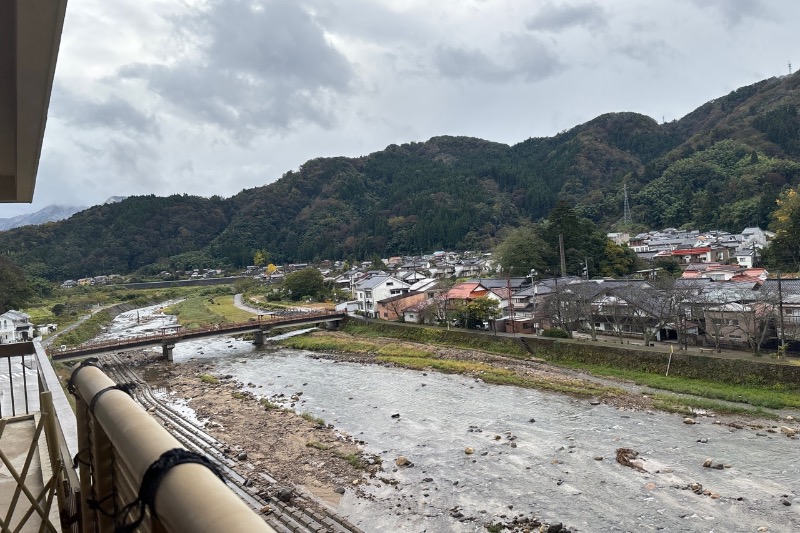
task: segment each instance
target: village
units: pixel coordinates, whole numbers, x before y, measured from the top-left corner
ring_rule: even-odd
[[[220,269],[199,269],[159,274],[157,281],[140,285],[163,283],[193,283],[226,282],[243,275],[273,287],[279,286],[286,275],[308,268],[318,269],[340,310],[371,319],[487,330],[504,333],[612,339],[621,343],[674,342],[677,348],[697,347],[705,351],[728,349],[780,355],[800,349],[800,280],[770,273],[760,266],[761,251],[768,247],[773,233],[752,226],[739,233],[668,229],[636,234],[610,233],[606,236],[615,243],[631,247],[646,268],[623,280],[594,276],[585,265],[581,272],[561,272],[557,266],[546,274],[531,270],[526,276],[504,276],[501,266],[491,253],[438,251],[428,255],[395,257],[352,264],[344,261],[324,261],[319,264],[250,265],[242,272],[231,275]],[[112,275],[64,281],[63,288],[121,282],[121,276]],[[12,330],[26,331],[25,318],[13,316],[0,323],[9,325],[0,334],[0,342],[9,342]],[[673,272],[665,272],[664,264],[673,266]]]
[[[623,343],[634,340],[647,345],[657,341],[674,343],[680,348],[699,347],[705,351],[729,349],[782,354],[792,350],[800,332],[800,280],[771,277],[765,269],[757,266],[761,250],[767,247],[772,234],[757,228],[747,228],[741,233],[685,231],[670,229],[631,236],[617,233],[607,235],[617,243],[629,245],[645,263],[654,264],[660,259],[672,259],[683,270],[678,277],[665,275],[660,268],[644,269],[628,279],[592,278],[586,268],[580,275],[544,276],[533,270],[525,277],[503,277],[500,267],[488,254],[480,256],[439,252],[426,256],[409,258],[393,257],[385,261],[385,269],[371,270],[368,263],[330,279],[336,287],[353,295],[351,300],[338,306],[349,312],[381,320],[470,327],[498,332],[554,336],[584,335],[594,340],[599,336],[613,337]],[[468,305],[485,300],[490,305]]]

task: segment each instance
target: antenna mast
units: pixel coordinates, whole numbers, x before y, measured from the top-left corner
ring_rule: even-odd
[[[624,183],[624,225],[627,230],[631,222],[631,219],[629,203],[627,189],[627,185],[628,184]]]

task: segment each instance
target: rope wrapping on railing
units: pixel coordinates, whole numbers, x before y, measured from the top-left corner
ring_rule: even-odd
[[[80,370],[88,366],[93,366],[97,368],[100,368],[98,364],[98,358],[92,357],[84,360],[73,370],[68,381],[67,386],[67,391],[75,396],[76,392],[75,379]]]
[[[89,409],[92,414],[94,414],[95,407],[97,402],[102,395],[107,392],[111,390],[118,390],[122,391],[126,393],[132,397],[132,391],[138,386],[135,382],[131,382],[127,383],[116,384],[102,389],[95,394],[91,399],[89,403]]]
[[[116,533],[133,533],[144,520],[146,508],[149,507],[152,516],[157,517],[155,503],[156,493],[160,484],[171,468],[182,464],[193,463],[202,465],[208,468],[224,483],[224,477],[216,465],[207,457],[183,448],[175,448],[165,452],[149,466],[144,475],[141,483],[137,499],[123,507],[116,522],[115,529]],[[126,524],[129,516],[138,507],[139,516],[130,523]]]

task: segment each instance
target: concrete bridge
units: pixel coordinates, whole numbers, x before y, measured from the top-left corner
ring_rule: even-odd
[[[321,327],[328,329],[337,329],[347,315],[329,308],[317,311],[298,312],[282,315],[262,315],[245,323],[225,324],[196,329],[184,330],[179,325],[162,328],[161,334],[141,336],[124,339],[87,343],[74,347],[59,349],[53,346],[48,349],[48,354],[54,361],[63,361],[77,359],[96,354],[150,346],[161,345],[164,356],[167,360],[172,361],[172,351],[177,343],[186,340],[225,335],[253,333],[255,345],[263,345],[265,333],[274,328],[306,325]]]

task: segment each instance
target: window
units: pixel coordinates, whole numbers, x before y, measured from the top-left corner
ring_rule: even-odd
[[[393,282],[389,281],[385,283],[387,284],[385,285],[389,286],[393,286]]]
[[[739,324],[739,320],[737,319],[729,319],[728,321],[728,325],[733,326],[738,326]]]
[[[388,312],[386,311],[384,311],[384,318],[388,318]]]

